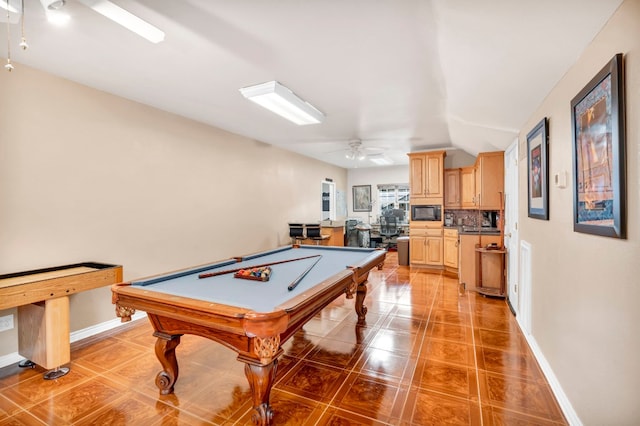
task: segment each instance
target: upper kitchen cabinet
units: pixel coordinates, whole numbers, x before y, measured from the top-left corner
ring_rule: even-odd
[[[440,205],[444,195],[443,172],[443,168],[445,151],[435,151],[433,152],[428,152],[412,153],[408,154],[410,159],[410,193],[412,205],[417,199],[440,199]]]
[[[475,166],[468,166],[460,169],[460,181],[461,203],[461,208],[466,209],[477,209],[476,199],[477,197],[476,188],[476,177],[475,179],[476,171]]]
[[[445,169],[444,174],[444,185],[445,189],[444,194],[444,205],[446,209],[457,209],[461,207],[460,178],[460,171],[459,167],[454,169]]]
[[[478,207],[481,210],[499,210],[503,207],[504,185],[504,151],[492,152],[480,153],[477,158],[475,167],[476,169],[475,183]]]

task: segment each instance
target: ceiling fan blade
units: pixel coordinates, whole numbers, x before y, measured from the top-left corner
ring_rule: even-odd
[[[117,23],[153,43],[158,43],[164,40],[165,34],[163,31],[143,20],[135,15],[107,0],[78,0],[83,4],[100,14]]]

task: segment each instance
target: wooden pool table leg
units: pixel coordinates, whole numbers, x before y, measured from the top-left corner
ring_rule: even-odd
[[[356,298],[355,307],[358,317],[358,321],[361,322],[365,321],[367,311],[367,307],[363,305],[367,292],[366,280],[357,285]]]
[[[163,371],[159,372],[156,378],[155,382],[163,396],[174,392],[174,385],[177,380],[179,372],[177,360],[175,353],[175,349],[179,345],[181,335],[171,335],[159,332],[154,332],[154,336],[158,338],[155,345],[155,353],[163,368]]]
[[[273,411],[269,403],[270,393],[276,375],[278,359],[274,358],[269,364],[264,365],[250,358],[239,356],[237,359],[245,363],[245,374],[248,380],[252,393],[254,412],[252,416],[252,420],[255,425],[264,426],[272,425]]]

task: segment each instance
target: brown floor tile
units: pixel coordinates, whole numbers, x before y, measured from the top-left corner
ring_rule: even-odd
[[[422,342],[423,336],[415,333],[384,329],[380,329],[376,333],[369,345],[371,347],[391,351],[398,355],[407,357],[410,356],[415,348],[417,349]]]
[[[426,333],[428,338],[452,341],[455,342],[469,344],[473,344],[472,329],[465,325],[460,325],[435,322],[429,322]]]
[[[388,424],[354,413],[350,411],[333,408],[329,408],[324,414],[317,426],[383,426]]]
[[[543,374],[538,365],[533,355],[527,353],[519,352],[506,351],[489,347],[478,347],[476,351],[477,355],[478,369],[500,374],[505,375],[514,376],[530,380],[545,381]]]
[[[475,357],[472,345],[451,341],[435,339],[426,339],[420,352],[420,358],[428,359],[456,364],[474,368],[475,366]]]
[[[305,356],[305,360],[326,365],[332,367],[344,369],[349,369],[353,367],[362,352],[362,347],[357,344],[343,342],[326,338],[318,342],[312,350]]]
[[[425,360],[419,359],[415,373],[413,383],[420,388],[440,392],[459,397],[470,399],[477,400],[478,396],[477,385],[477,376],[475,368],[446,363],[441,362],[428,359]]]
[[[393,407],[399,390],[398,386],[389,381],[360,374],[352,373],[347,379],[340,389],[332,405],[345,410],[349,410],[370,418],[386,422],[391,416]]]
[[[297,364],[275,387],[282,390],[308,398],[316,400],[326,404],[332,400],[338,389],[347,377],[347,373],[343,370],[309,362]]]
[[[66,391],[83,383],[90,382],[96,377],[94,372],[85,369],[81,366],[72,364],[69,373],[62,377],[55,380],[46,380],[39,374],[2,390],[2,395],[16,404],[25,409],[29,409],[33,406],[43,402],[49,401],[58,395]]]
[[[518,412],[548,420],[560,422],[565,420],[547,384],[543,384],[532,381],[480,371],[478,374],[482,401],[484,405],[488,405],[514,412]]]
[[[410,395],[406,403],[402,419],[402,425],[421,426],[458,425],[481,425],[482,421],[479,404],[475,401],[443,394],[425,389],[415,389]]]
[[[22,411],[12,416],[0,421],[0,426],[42,426],[47,424],[39,420],[26,411]]]
[[[118,399],[126,391],[125,387],[115,382],[106,379],[100,376],[97,376],[90,381],[86,381],[57,394],[52,397],[40,402],[29,408],[29,412],[36,417],[47,424],[71,424],[85,417]]]
[[[1,395],[0,396],[0,420],[3,420],[9,417],[18,413],[22,409],[18,405],[9,400]]]
[[[501,331],[482,329],[475,329],[474,334],[477,347],[478,346],[484,346],[507,351],[520,351],[525,352],[529,350],[528,346],[524,337],[520,334]]]
[[[353,371],[365,374],[369,376],[382,378],[390,381],[399,383],[405,374],[409,361],[407,357],[398,355],[393,352],[372,347],[363,350],[363,354]]]
[[[274,425],[292,426],[315,425],[321,417],[326,408],[324,404],[286,392],[275,390],[271,394],[271,404],[274,411],[273,422]],[[253,410],[249,410],[240,420],[237,424],[244,425],[254,425],[250,418],[253,414]]]

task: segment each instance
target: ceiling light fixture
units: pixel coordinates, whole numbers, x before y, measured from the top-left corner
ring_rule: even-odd
[[[275,81],[271,81],[264,83],[239,89],[242,95],[246,98],[269,110],[298,125],[304,125],[321,123],[324,119],[325,115],[311,104],[300,98],[288,88]]]
[[[117,23],[153,43],[159,43],[165,39],[165,33],[161,30],[136,16],[124,9],[106,0],[80,0],[80,2],[93,10]],[[40,0],[50,2],[52,0]]]
[[[63,0],[40,0],[40,2],[43,7],[45,11],[46,17],[48,22],[57,25],[63,25],[67,24],[70,20],[70,15],[63,11],[63,6],[67,3]]]
[[[18,13],[18,9],[17,9],[11,5],[9,1],[5,0],[5,1],[0,2],[0,8],[4,9],[12,13],[16,14]]]

